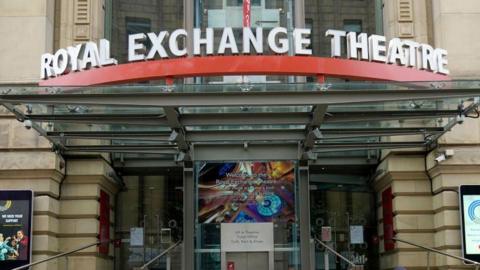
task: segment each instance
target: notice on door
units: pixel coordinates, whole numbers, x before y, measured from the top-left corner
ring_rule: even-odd
[[[273,223],[221,223],[221,248],[222,252],[243,252],[266,251],[272,251],[274,244],[273,230],[274,231]]]

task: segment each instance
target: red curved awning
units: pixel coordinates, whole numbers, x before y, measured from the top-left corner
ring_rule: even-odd
[[[333,77],[357,80],[374,81],[372,80],[407,82],[422,81],[443,81],[451,79],[447,76],[417,69],[382,63],[343,59],[301,56],[207,56],[205,57],[192,57],[136,62],[98,68],[68,74],[39,82],[39,86],[82,86],[129,83],[151,80],[165,79],[169,81],[176,78],[220,76],[237,75],[283,75]]]

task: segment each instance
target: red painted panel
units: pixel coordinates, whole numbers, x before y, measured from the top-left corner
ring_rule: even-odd
[[[237,75],[286,75],[326,77],[335,77],[356,80],[365,80],[370,81],[374,80],[403,82],[426,81],[440,81],[451,80],[448,76],[411,68],[381,63],[353,60],[303,56],[212,56],[208,57],[191,57],[137,62],[105,67],[72,73],[40,82],[39,86],[83,86],[128,83],[151,80],[180,78]]]
[[[243,27],[250,27],[251,25],[251,0],[243,0]]]
[[[110,229],[110,197],[105,191],[101,190],[100,193],[100,200],[99,198],[100,206],[100,219],[99,217],[100,229],[99,239],[102,243],[99,247],[99,253],[103,254],[108,255],[109,251]]]
[[[384,242],[384,247],[385,251],[389,251],[394,249],[395,245],[392,239],[394,237],[393,214],[393,201],[392,188],[390,187],[382,192],[382,198],[383,220]]]

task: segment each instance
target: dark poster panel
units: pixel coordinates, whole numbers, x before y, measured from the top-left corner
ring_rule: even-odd
[[[384,247],[385,251],[389,251],[394,249],[394,243],[392,238],[394,237],[393,216],[393,198],[391,186],[382,192],[382,198],[383,220],[384,242]]]
[[[110,231],[110,197],[105,191],[101,190],[100,193],[100,200],[99,198],[100,206],[100,215],[99,222],[100,226],[99,230],[100,234],[99,235],[99,240],[103,243],[99,247],[99,253],[103,254],[108,255],[109,251]]]
[[[460,185],[459,200],[459,204],[461,216],[462,242],[462,251],[465,258],[476,261],[480,261],[480,185]]]
[[[0,190],[0,269],[6,270],[25,265],[31,263],[31,239],[33,203],[33,192],[29,190]]]
[[[197,173],[198,181],[198,215],[199,223],[234,223],[257,222],[270,222],[277,221],[289,223],[295,221],[295,206],[294,202],[295,186],[295,163],[291,161],[270,161],[266,162],[256,161],[244,161],[240,162],[211,163],[206,162],[201,165]]]

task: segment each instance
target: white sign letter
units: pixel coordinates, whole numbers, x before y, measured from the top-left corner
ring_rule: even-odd
[[[45,53],[47,54],[42,54],[41,59],[41,73],[40,78],[42,79],[46,79],[53,76],[53,72],[54,72],[52,67],[53,55],[49,53]]]
[[[187,37],[187,33],[186,30],[182,29],[178,29],[171,33],[169,40],[169,44],[170,50],[174,56],[181,57],[187,55],[187,50],[186,48],[182,49],[179,49],[178,38],[180,36],[184,36],[185,38]]]
[[[421,44],[420,47],[421,54],[422,58],[421,61],[422,63],[421,68],[427,70],[429,70],[435,72],[437,71],[436,57],[435,56],[434,50],[431,45],[425,44]]]
[[[86,42],[85,45],[84,51],[81,63],[81,69],[86,69],[89,63],[91,67],[98,67],[99,65],[99,54],[97,45],[93,42]]]
[[[233,31],[231,27],[225,27],[220,42],[218,50],[218,54],[220,55],[224,54],[226,49],[230,49],[232,53],[233,54],[237,54],[239,53],[235,38]]]
[[[212,28],[206,28],[206,38],[202,39],[201,36],[201,29],[196,28],[196,29],[192,30],[194,31],[193,43],[194,47],[194,55],[201,55],[201,45],[206,45],[206,54],[208,55],[212,55],[213,53],[213,45],[214,33]]]
[[[79,71],[80,69],[79,61],[81,61],[78,58],[80,54],[81,50],[84,45],[85,44],[79,44],[74,47],[71,46],[66,48],[70,56],[70,59],[71,71]]]
[[[158,36],[154,33],[148,33],[147,35],[149,39],[151,42],[152,46],[148,54],[145,59],[152,59],[156,56],[157,51],[161,58],[166,58],[169,56],[168,55],[162,44],[162,43],[164,39],[168,34],[168,32],[166,31],[161,31]]]
[[[444,49],[438,48],[434,50],[436,58],[437,64],[437,69],[438,73],[444,74],[448,75],[450,73],[446,66],[448,64],[448,60],[446,57],[448,56],[448,52]]]
[[[395,39],[390,40],[389,45],[387,57],[387,63],[396,64],[398,59],[401,65],[406,65],[406,59],[403,47],[403,44],[401,40],[397,38],[393,38]]]
[[[141,42],[145,40],[147,36],[143,33],[138,33],[140,34],[135,34],[129,35],[128,40],[128,61],[136,61],[143,60],[145,59],[145,55],[143,53],[139,54],[137,54],[137,50],[139,50],[144,53],[146,49],[144,44],[139,42]]]
[[[334,30],[329,29],[331,30],[327,30],[325,35],[326,37],[331,36],[332,36],[331,41],[331,57],[340,57],[341,55],[341,42],[340,38],[346,36],[346,31]]]
[[[250,54],[251,52],[251,47],[250,47],[252,44],[255,50],[257,54],[263,54],[263,28],[256,28],[256,37],[252,32],[251,28],[246,27],[244,28],[243,29],[243,53],[246,54]]]
[[[116,59],[112,58],[110,58],[110,43],[108,40],[104,39],[100,39],[99,43],[100,49],[99,47],[100,63],[101,66],[115,65],[119,62]]]
[[[357,34],[354,32],[349,32],[347,35],[347,57],[351,59],[356,59],[367,60],[369,59],[368,52],[368,38],[366,33],[362,33],[358,35],[358,42],[357,39]],[[360,49],[360,57],[358,56],[358,52]]]
[[[280,38],[278,41],[280,45],[280,46],[277,45],[276,40],[278,34],[281,33],[287,35],[287,29],[282,27],[274,27],[270,32],[268,36],[268,42],[270,49],[274,52],[278,54],[283,54],[288,52],[289,50],[289,46],[288,39],[286,38]]]
[[[305,38],[302,36],[306,35],[310,36],[311,34],[311,29],[294,29],[293,34],[294,41],[295,47],[295,54],[298,55],[312,55],[312,51],[313,50],[304,48],[304,46],[307,46],[311,44],[311,42],[310,38]]]
[[[53,68],[56,76],[58,76],[64,74],[67,69],[69,56],[67,50],[65,49],[59,49],[55,54],[53,60]]]
[[[417,65],[417,55],[419,44],[419,43],[409,40],[405,40],[404,39],[403,44],[405,47],[405,55],[407,60],[407,64],[405,64],[409,67],[416,67]]]
[[[386,61],[386,40],[385,36],[376,35],[372,35],[368,38],[369,42],[369,53],[370,61],[381,62],[385,63]]]

